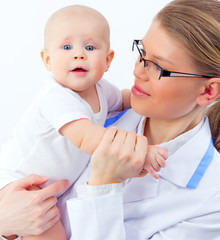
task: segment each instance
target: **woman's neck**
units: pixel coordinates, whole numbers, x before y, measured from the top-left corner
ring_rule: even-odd
[[[195,127],[202,119],[204,115],[204,110],[200,110],[200,112],[196,114],[192,114],[176,119],[162,119],[148,118],[146,121],[144,130],[144,134],[148,139],[148,143],[151,145],[160,144],[164,142],[167,142],[188,131]]]

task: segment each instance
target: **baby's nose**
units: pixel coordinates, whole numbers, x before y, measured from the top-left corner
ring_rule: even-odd
[[[74,52],[73,59],[76,60],[85,60],[86,58],[86,57],[85,53],[81,50],[77,50]]]

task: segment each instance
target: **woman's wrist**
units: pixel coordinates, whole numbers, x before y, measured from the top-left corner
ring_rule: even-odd
[[[112,184],[122,183],[124,181],[121,177],[114,173],[117,172],[112,170],[108,171],[103,171],[103,169],[98,169],[94,167],[93,168],[91,167],[90,175],[87,184],[93,186],[105,185]]]
[[[121,182],[118,178],[118,180],[108,177],[105,177],[103,176],[99,178],[97,174],[96,176],[92,177],[91,175],[87,184],[93,186],[106,185],[110,184],[121,183],[122,181],[121,179]]]
[[[89,185],[87,184],[81,185],[76,188],[77,194],[78,197],[81,198],[98,197],[98,196],[110,194],[122,192],[122,183],[114,183],[114,184],[96,185]]]

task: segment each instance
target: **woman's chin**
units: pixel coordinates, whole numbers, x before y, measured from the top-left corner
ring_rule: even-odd
[[[143,108],[142,104],[138,104],[135,100],[133,102],[131,99],[131,106],[134,111],[138,114],[144,116],[146,116],[146,111],[144,107]]]

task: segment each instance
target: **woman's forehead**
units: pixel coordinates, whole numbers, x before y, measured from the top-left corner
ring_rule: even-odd
[[[180,64],[184,64],[187,62],[193,63],[190,56],[181,43],[180,43],[169,35],[166,31],[161,25],[159,21],[154,21],[147,32],[142,40],[142,44],[146,52],[147,56],[147,58],[151,58],[151,60],[156,60],[160,61],[165,62],[174,66],[179,63]]]

